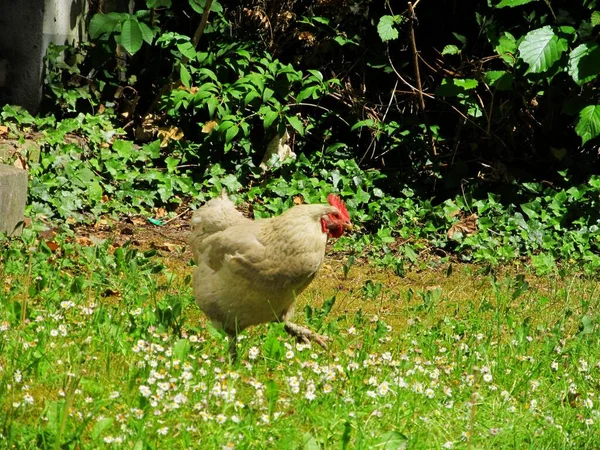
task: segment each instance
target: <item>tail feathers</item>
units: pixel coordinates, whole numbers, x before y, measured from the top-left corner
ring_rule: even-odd
[[[193,215],[191,221],[191,229],[190,242],[194,258],[197,263],[201,248],[202,242],[209,236],[213,234],[224,230],[232,226],[245,222],[250,222],[251,220],[245,217],[236,209],[234,204],[228,197],[224,189],[219,196],[211,200],[197,210]]]

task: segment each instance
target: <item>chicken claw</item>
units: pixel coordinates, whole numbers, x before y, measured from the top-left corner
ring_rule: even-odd
[[[295,337],[300,341],[304,343],[309,343],[310,341],[314,341],[327,351],[327,342],[328,338],[326,336],[318,334],[305,327],[296,324],[291,322],[285,322],[285,328],[286,332]]]

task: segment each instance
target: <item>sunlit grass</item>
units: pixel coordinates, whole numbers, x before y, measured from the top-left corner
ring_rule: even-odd
[[[37,242],[0,244],[0,264],[4,285],[0,291],[0,447],[5,448],[291,448],[593,448],[598,445],[600,414],[600,345],[598,325],[597,281],[574,276],[537,279],[524,270],[508,270],[492,275],[470,265],[411,272],[402,278],[378,268],[354,265],[344,277],[343,262],[330,261],[299,301],[296,319],[330,336],[330,350],[298,345],[276,325],[254,327],[239,337],[239,361],[231,366],[223,337],[210,328],[194,303],[187,278],[192,270],[185,259],[138,252],[134,248],[82,247],[64,242],[54,252]]]

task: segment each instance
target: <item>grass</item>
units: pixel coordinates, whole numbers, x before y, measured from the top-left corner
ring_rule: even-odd
[[[576,276],[536,278],[524,268],[484,275],[478,267],[466,266],[410,272],[403,278],[369,266],[352,266],[345,279],[343,262],[329,262],[299,301],[297,320],[330,336],[329,351],[295,344],[277,324],[250,329],[238,340],[240,361],[230,366],[225,339],[209,327],[193,301],[189,284],[191,270],[186,255],[176,258],[126,247],[113,248],[109,243],[85,247],[64,239],[53,251],[34,235],[18,240],[0,242],[0,380],[0,448],[145,449],[201,448],[206,449],[367,449],[504,448],[600,449],[600,342],[598,326],[598,281]]]

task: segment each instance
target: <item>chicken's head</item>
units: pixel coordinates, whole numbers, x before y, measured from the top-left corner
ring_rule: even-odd
[[[329,237],[338,238],[343,235],[345,230],[352,230],[352,224],[350,220],[350,216],[343,201],[337,196],[333,194],[329,194],[327,200],[330,205],[335,207],[338,210],[321,217],[321,223],[323,232],[328,234]]]

